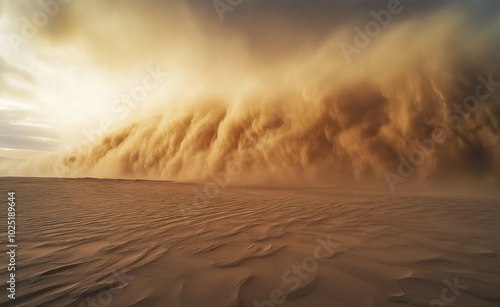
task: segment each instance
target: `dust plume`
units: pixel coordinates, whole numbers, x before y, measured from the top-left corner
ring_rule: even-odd
[[[114,6],[109,2],[77,2],[57,16],[38,38],[40,44],[76,45],[87,51],[98,64],[115,71],[125,70],[147,61],[160,65],[172,76],[173,88],[170,94],[89,146],[60,156],[5,165],[1,171],[3,175],[83,176],[188,180],[202,180],[229,168],[237,169],[239,180],[256,183],[266,180],[329,182],[384,180],[385,171],[397,173],[399,155],[406,158],[419,146],[415,143],[431,138],[435,128],[442,128],[448,138],[416,169],[416,179],[457,179],[498,181],[500,176],[499,84],[500,14],[484,18],[457,4],[444,4],[440,7],[403,12],[398,16],[348,62],[340,47],[344,41],[353,45],[353,26],[364,27],[363,11],[353,13],[348,20],[339,9],[331,23],[313,23],[314,18],[325,19],[318,11],[307,11],[295,22],[291,17],[299,11],[283,12],[282,18],[268,16],[277,4],[272,2],[262,14],[256,14],[253,25],[246,16],[261,7],[257,4],[242,4],[221,23],[211,8],[202,8],[198,2],[183,5],[148,0],[145,5],[129,2]],[[482,84],[484,94],[488,88],[480,81],[489,80],[491,90],[482,96],[477,107],[462,116],[455,109]],[[91,6],[100,9],[81,17],[81,12]],[[101,17],[109,13],[111,17],[107,20]]]

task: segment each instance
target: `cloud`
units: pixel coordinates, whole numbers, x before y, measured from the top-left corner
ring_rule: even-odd
[[[8,64],[0,54],[0,79],[1,97],[12,98],[20,98],[29,99],[33,98],[30,91],[29,91],[28,87],[33,84],[34,80],[33,76],[28,72],[24,70],[20,69]]]
[[[36,100],[32,92],[32,88],[36,82],[34,76],[25,70],[16,67],[7,63],[4,58],[0,56],[0,141],[1,147],[6,148],[49,151],[54,149],[58,139],[57,134],[52,131],[47,123],[39,119],[39,113],[37,110]]]

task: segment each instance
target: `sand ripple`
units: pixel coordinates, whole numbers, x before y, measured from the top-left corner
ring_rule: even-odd
[[[440,297],[445,285],[442,281],[458,279],[459,283],[468,287],[453,301],[453,306],[500,306],[500,233],[498,229],[500,206],[498,198],[445,196],[429,196],[359,192],[355,193],[312,189],[226,188],[212,198],[205,208],[199,208],[186,220],[177,205],[193,203],[193,188],[203,189],[203,185],[181,184],[167,182],[79,179],[2,178],[1,188],[15,189],[17,193],[19,233],[18,268],[18,298],[15,306],[90,306],[88,299],[105,298],[103,292],[111,295],[101,306],[254,306],[253,301],[269,300],[273,290],[279,289],[288,299],[281,306],[429,306],[429,302]],[[283,274],[315,254],[319,237],[325,240],[328,236],[339,245],[334,254],[329,255],[295,284],[283,281]],[[4,294],[0,299],[1,306],[10,306]],[[2,265],[2,279],[7,277],[7,269]]]

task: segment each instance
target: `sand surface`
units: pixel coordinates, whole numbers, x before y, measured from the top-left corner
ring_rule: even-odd
[[[3,208],[7,208],[7,190],[16,191],[18,233],[17,276],[17,300],[8,302],[4,283],[0,300],[1,306],[257,306],[385,306],[429,306],[433,300],[436,306],[500,306],[500,202],[498,198],[478,196],[433,196],[368,192],[344,192],[325,189],[301,189],[238,187],[227,187],[210,196],[204,207],[193,208],[194,189],[204,190],[205,184],[184,184],[167,182],[83,179],[20,178],[0,178],[1,195],[5,196]],[[7,281],[6,245],[1,244],[1,280]],[[2,238],[6,238],[6,226],[1,228]],[[445,280],[460,287],[449,287]]]

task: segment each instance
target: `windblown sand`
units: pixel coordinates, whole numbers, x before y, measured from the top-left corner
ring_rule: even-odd
[[[7,268],[6,246],[2,243],[1,278],[3,284],[0,301],[3,306],[255,306],[254,302],[271,300],[273,291],[287,297],[280,306],[428,306],[431,301],[454,298],[445,306],[500,306],[500,198],[475,196],[450,196],[395,194],[368,192],[342,192],[324,189],[296,189],[241,187],[228,187],[213,195],[205,206],[184,217],[178,205],[193,206],[194,189],[204,190],[204,184],[182,184],[169,182],[84,179],[20,178],[0,178],[1,192],[5,199],[3,207],[6,211],[7,191],[14,190],[16,194],[18,232],[17,277],[17,300],[8,301],[6,292]],[[314,256],[321,240],[336,242],[335,251],[315,267],[309,262],[308,272],[303,271],[300,278],[289,272],[287,278],[295,278],[293,282],[283,282],[283,274]],[[466,287],[457,294],[447,288],[444,280]],[[6,238],[6,223],[2,230],[2,237]],[[319,254],[326,255],[324,247]]]

